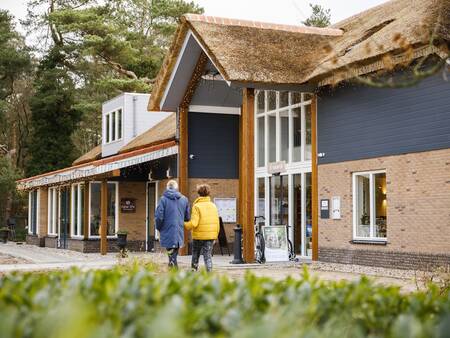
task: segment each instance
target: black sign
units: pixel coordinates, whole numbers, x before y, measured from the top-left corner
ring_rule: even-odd
[[[124,213],[132,213],[136,212],[136,199],[132,198],[122,198],[120,204],[121,212]]]
[[[225,230],[224,228],[224,224],[222,218],[223,217],[219,217],[220,227],[218,236],[218,240],[221,253],[223,256],[223,248],[225,247],[227,250],[229,256],[230,254],[230,252],[228,247],[228,243]]]
[[[323,219],[328,219],[329,217],[329,211],[330,207],[329,206],[330,203],[329,199],[321,199],[320,202],[320,217]]]

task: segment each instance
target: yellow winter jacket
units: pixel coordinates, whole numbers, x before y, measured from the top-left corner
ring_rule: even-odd
[[[200,197],[195,200],[192,208],[191,219],[189,222],[185,222],[185,226],[187,230],[192,230],[192,238],[196,240],[213,240],[217,239],[219,232],[219,217],[217,208],[213,202],[212,204],[210,197]]]

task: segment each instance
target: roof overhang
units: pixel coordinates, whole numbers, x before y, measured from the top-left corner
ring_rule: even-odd
[[[111,157],[95,161],[85,164],[71,167],[20,180],[16,182],[19,190],[27,190],[43,186],[61,184],[92,178],[96,176],[108,173],[116,170],[170,156],[174,155],[178,153],[178,145],[173,141],[161,145],[153,146],[123,154],[116,155]]]

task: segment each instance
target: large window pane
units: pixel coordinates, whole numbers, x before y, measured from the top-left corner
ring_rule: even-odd
[[[375,200],[375,227],[374,236],[377,237],[385,238],[387,233],[387,199],[386,173],[379,173],[374,175],[374,180],[375,188],[374,186]]]
[[[106,122],[105,129],[106,137],[106,141],[104,142],[109,143],[110,141],[110,115],[108,115],[110,114],[106,115]]]
[[[310,160],[312,159],[311,154],[311,143],[312,139],[311,120],[311,107],[312,106],[309,105],[305,106],[305,160]]]
[[[290,111],[286,110],[280,112],[280,120],[281,144],[280,149],[281,153],[280,155],[280,159],[287,162],[289,161],[289,112]]]
[[[32,190],[34,191],[30,191],[29,196],[29,230],[28,228],[29,233],[35,235],[37,234],[38,218],[38,191],[36,190]]]
[[[258,167],[262,167],[265,166],[265,119],[263,115],[262,117],[258,118],[257,121],[257,132],[258,136],[257,143],[258,163]]]
[[[293,177],[293,201],[294,205],[293,210],[294,213],[293,217],[294,235],[294,239],[293,243],[295,254],[302,254],[301,250],[302,238],[302,233],[301,229],[302,223],[302,203],[301,180],[301,174],[294,174]]]
[[[356,237],[370,237],[370,221],[371,217],[370,212],[370,175],[369,174],[365,175],[356,175],[356,199],[357,203],[356,222]]]
[[[90,188],[90,235],[94,236],[99,235],[99,231],[101,219],[100,208],[100,202],[101,196],[100,192],[101,184],[96,182],[95,183],[91,183]]]
[[[49,188],[48,193],[48,234],[50,235],[54,235],[57,233],[57,229],[56,224],[57,224],[58,206],[58,192],[57,188]]]
[[[107,228],[107,236],[111,236],[115,235],[116,231],[116,184],[114,183],[108,183],[108,204],[107,223],[108,221]]]
[[[299,92],[292,92],[291,95],[291,105],[296,104],[301,102],[301,93]]]
[[[112,112],[111,115],[111,125],[112,123],[111,132],[111,141],[115,141],[116,139],[116,112]]]
[[[276,91],[269,91],[267,92],[268,96],[268,111],[275,110],[276,108]]]
[[[301,108],[299,107],[292,110],[293,120],[293,162],[300,162],[301,160],[301,139],[302,141],[301,132]]]
[[[264,113],[265,109],[265,92],[263,91],[259,91],[257,94],[257,114],[259,114]]]
[[[258,178],[257,181],[258,196],[257,205],[257,215],[255,216],[261,216],[265,217],[265,178]]]
[[[287,107],[289,104],[289,92],[285,91],[281,91],[280,93],[279,91],[279,108]]]
[[[270,178],[271,186],[270,184],[271,194],[271,199],[270,203],[271,207],[271,225],[288,225],[288,213],[289,209],[288,200],[288,176],[273,176]]]
[[[308,256],[312,256],[312,186],[311,173],[305,173],[305,192],[306,202],[305,200],[306,206],[306,219],[305,238],[306,250],[305,254]]]
[[[269,135],[268,133],[269,141],[269,145],[268,143],[269,151],[269,162],[275,162],[276,160],[276,146],[277,142],[276,127],[276,115],[268,115],[268,125],[269,131],[268,129]]]
[[[121,139],[122,137],[122,109],[119,109],[117,113],[117,119],[118,131],[117,133],[118,137],[116,138]]]

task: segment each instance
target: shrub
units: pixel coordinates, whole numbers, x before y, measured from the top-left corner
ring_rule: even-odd
[[[232,280],[224,276],[178,272],[160,275],[151,269],[127,266],[110,270],[82,272],[78,271],[7,275],[0,280],[0,337],[6,337],[159,337],[243,337],[248,338],[291,337],[445,337],[450,331],[450,301],[448,293],[440,294],[438,289],[432,287],[426,292],[402,294],[397,287],[386,287],[374,285],[370,280],[363,278],[358,282],[321,282],[309,277],[306,271],[303,279],[297,280],[289,278],[280,282],[247,274],[244,279]]]

